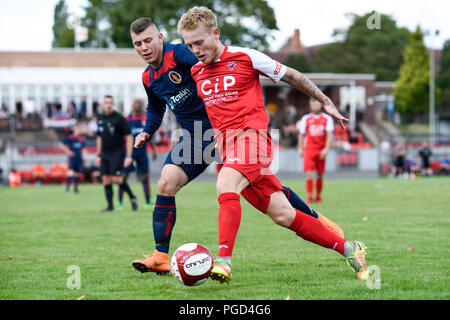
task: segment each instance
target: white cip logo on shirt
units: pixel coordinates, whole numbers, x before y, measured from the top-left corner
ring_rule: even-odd
[[[236,83],[235,77],[233,76],[224,76],[215,78],[214,82],[210,81],[212,80],[206,80],[202,82],[200,87],[203,94],[205,95],[209,95],[213,93],[217,93],[221,91],[226,91],[232,86]]]
[[[324,125],[320,124],[312,124],[314,125],[310,125],[309,132],[310,135],[313,136],[320,136],[324,135],[325,129]]]

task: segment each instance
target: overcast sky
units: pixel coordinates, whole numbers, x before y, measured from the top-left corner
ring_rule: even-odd
[[[441,48],[445,40],[450,39],[450,24],[449,20],[450,0],[414,0],[406,1],[384,0],[371,1],[357,0],[344,0],[340,1],[324,0],[305,1],[301,0],[267,0],[274,9],[280,31],[274,32],[275,40],[271,42],[271,51],[277,50],[292,34],[295,28],[300,28],[302,45],[308,46],[333,41],[332,33],[335,28],[346,28],[350,23],[344,14],[348,12],[362,14],[373,11],[392,15],[399,25],[412,30],[418,25],[425,29],[433,30],[440,29],[440,35],[434,38],[426,37],[426,43],[436,48]],[[38,51],[51,49],[53,17],[53,11],[58,0],[0,0],[0,50],[31,50]],[[86,0],[67,0],[71,12],[82,14],[81,6],[86,4]]]

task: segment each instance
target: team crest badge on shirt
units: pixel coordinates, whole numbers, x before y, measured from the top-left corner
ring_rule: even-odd
[[[276,67],[274,71],[274,75],[278,75],[281,70],[282,66],[280,63],[276,62]]]
[[[181,82],[182,78],[180,74],[178,72],[174,71],[170,71],[168,74],[169,80],[174,83],[177,84],[179,84]]]
[[[227,69],[230,71],[234,71],[236,69],[237,65],[237,61],[230,61],[232,62],[228,62],[227,65]]]

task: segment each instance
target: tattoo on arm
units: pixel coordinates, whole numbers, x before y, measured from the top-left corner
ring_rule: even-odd
[[[338,111],[331,100],[316,86],[313,82],[300,72],[287,66],[286,72],[282,80],[290,85],[295,88],[312,97],[324,105],[331,106],[337,113]]]
[[[287,67],[287,71],[282,80],[287,83],[293,87],[314,98],[318,101],[324,104],[330,100],[326,96],[313,82],[300,72],[291,68]]]

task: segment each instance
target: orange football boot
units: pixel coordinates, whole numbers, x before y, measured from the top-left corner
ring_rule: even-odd
[[[319,213],[317,213],[318,215],[318,219],[324,226],[337,235],[342,238],[344,238],[344,233],[342,229],[338,225]]]
[[[149,255],[144,259],[139,259],[132,262],[133,267],[137,270],[143,273],[146,272],[154,272],[158,275],[165,275],[169,273],[170,269],[168,254],[159,251],[155,249],[153,253]]]

